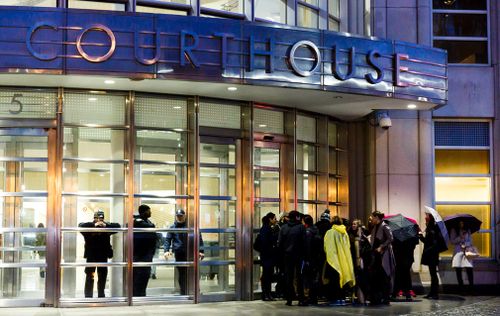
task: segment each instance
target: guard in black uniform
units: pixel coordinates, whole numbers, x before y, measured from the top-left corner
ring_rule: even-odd
[[[85,241],[84,256],[87,260],[87,262],[107,262],[109,258],[113,258],[113,250],[110,241],[110,236],[116,232],[82,232]],[[105,287],[108,271],[108,267],[85,267],[86,278],[84,292],[86,298],[91,298],[93,295],[95,272],[97,268],[98,281],[97,283],[98,293],[98,297],[105,297]],[[121,228],[118,223],[104,222],[104,211],[98,211],[94,213],[94,220],[90,222],[79,223],[79,227],[86,228]]]
[[[155,252],[158,237],[156,232],[134,232],[133,239],[134,240],[133,257],[134,262],[152,262]],[[146,290],[152,268],[150,267],[133,267],[133,296],[146,296]],[[147,205],[141,205],[138,210],[139,214],[134,216],[134,220],[133,222],[134,228],[155,228],[155,226],[149,219],[151,216],[151,208]]]

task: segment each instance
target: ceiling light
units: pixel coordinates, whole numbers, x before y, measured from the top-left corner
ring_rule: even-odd
[[[97,98],[93,97],[91,97],[87,99],[89,100],[87,101],[93,102],[97,101]]]
[[[408,104],[407,107],[409,109],[415,109],[418,107],[414,104]]]
[[[104,83],[107,84],[112,85],[110,84],[115,84],[115,81],[113,80],[105,80]]]
[[[265,124],[259,124],[259,127],[263,128],[268,126]]]
[[[181,109],[181,106],[174,106],[173,109]]]
[[[228,87],[227,90],[230,91],[237,91],[238,88],[237,87],[231,86],[232,87]]]

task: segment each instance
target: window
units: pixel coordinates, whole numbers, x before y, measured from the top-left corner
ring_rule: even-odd
[[[202,9],[209,9],[209,12],[202,10],[202,13],[209,14],[213,11],[222,11],[241,14],[243,13],[243,0],[200,0],[200,5]]]
[[[318,178],[317,169],[317,161],[318,151],[316,129],[316,118],[301,115],[297,115],[297,144],[296,149],[297,187],[298,211],[308,214],[314,217],[316,213],[317,191],[317,182]]]
[[[136,3],[135,12],[139,12],[161,14],[184,15],[188,15],[188,12],[192,9],[190,0],[158,0],[152,3],[147,0],[137,0]]]
[[[474,64],[486,64],[489,62],[488,35],[488,5],[487,0],[433,0],[433,46],[448,50],[448,63]]]
[[[110,1],[93,1],[73,0],[69,0],[68,3],[68,8],[84,9],[99,10],[121,11],[125,11],[125,4],[121,3],[114,3]]]
[[[340,0],[329,0],[328,3],[328,29],[334,31],[339,31],[340,29]]]
[[[286,23],[286,0],[255,0],[254,4],[255,16],[256,19],[262,20],[279,23]]]
[[[54,0],[3,0],[5,1],[1,1],[0,5],[11,6],[23,6],[42,7],[56,7],[58,1]]]
[[[478,249],[482,257],[491,257],[492,226],[490,222],[492,207],[492,171],[490,159],[490,128],[488,122],[453,122],[437,121],[435,125],[435,198],[436,208],[442,217],[463,213],[470,214],[482,221],[481,230],[473,235],[473,243]],[[451,247],[445,254],[451,256],[453,250]]]
[[[297,26],[312,28],[319,28],[319,0],[299,0],[297,3]]]

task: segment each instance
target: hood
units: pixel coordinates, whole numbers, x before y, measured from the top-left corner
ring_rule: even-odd
[[[342,234],[345,234],[346,232],[346,227],[343,225],[332,225],[332,228],[330,229],[333,229],[337,231]]]

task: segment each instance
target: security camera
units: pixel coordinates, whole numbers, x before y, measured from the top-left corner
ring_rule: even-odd
[[[379,126],[385,129],[387,129],[392,126],[392,122],[390,118],[391,117],[386,116],[379,119]]]

